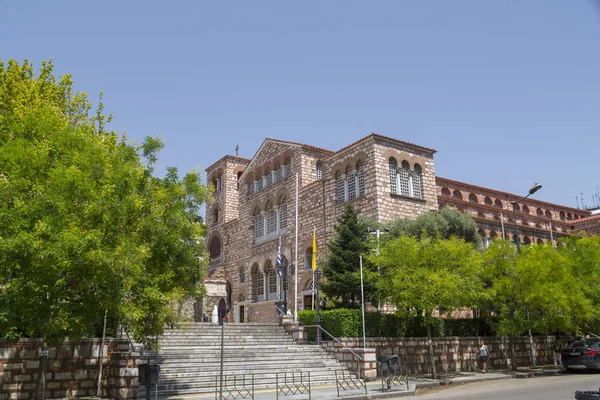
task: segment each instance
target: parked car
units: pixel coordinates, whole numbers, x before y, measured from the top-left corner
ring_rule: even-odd
[[[600,338],[591,338],[572,343],[565,349],[561,352],[561,361],[563,366],[569,371],[580,370],[596,370],[600,371]]]

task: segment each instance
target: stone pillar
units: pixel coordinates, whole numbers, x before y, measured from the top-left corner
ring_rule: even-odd
[[[376,348],[352,348],[352,351],[360,356],[363,360],[360,360],[351,352],[347,349],[342,349],[342,358],[343,362],[347,367],[350,370],[358,374],[360,369],[360,378],[369,381],[377,379],[377,369]]]
[[[138,367],[140,359],[140,353],[132,351],[127,340],[118,340],[115,349],[111,354],[110,360],[109,379],[108,393],[111,398],[120,400],[123,399],[137,399],[139,384],[138,375]]]

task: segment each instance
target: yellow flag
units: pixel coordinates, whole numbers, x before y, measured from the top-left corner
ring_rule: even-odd
[[[317,254],[316,234],[316,227],[313,232],[312,252],[312,267],[313,271],[316,271],[317,267],[317,260],[316,262]]]

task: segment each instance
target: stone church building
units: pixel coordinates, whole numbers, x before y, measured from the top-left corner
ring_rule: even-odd
[[[485,245],[495,238],[516,239],[511,201],[518,200],[521,196],[456,181],[436,176],[434,158],[435,150],[377,134],[372,134],[334,152],[309,145],[266,138],[252,159],[226,155],[207,168],[207,179],[215,188],[214,202],[206,207],[206,223],[209,229],[208,244],[210,255],[209,272],[205,284],[208,294],[196,308],[196,319],[204,313],[210,314],[219,298],[225,298],[231,306],[230,317],[236,322],[255,322],[274,321],[276,317],[275,303],[283,294],[276,265],[279,243],[281,254],[291,264],[287,294],[289,310],[311,309],[313,300],[312,247],[313,230],[316,230],[318,255],[326,254],[326,243],[332,238],[334,223],[347,205],[351,204],[357,212],[383,222],[402,217],[410,218],[447,207],[454,207],[474,217]],[[519,203],[517,218],[521,243],[546,243],[574,231],[579,220],[589,222],[591,212],[529,198]],[[295,298],[294,274],[297,260],[297,294]],[[296,196],[298,200],[298,212],[296,216]]]

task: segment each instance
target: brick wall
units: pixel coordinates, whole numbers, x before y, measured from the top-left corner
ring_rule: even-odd
[[[478,358],[479,337],[449,337],[447,338],[433,338],[434,361],[438,372],[451,371],[475,371],[479,369]],[[401,362],[409,367],[409,374],[416,374],[431,373],[431,366],[427,338],[367,338],[367,349],[374,348],[378,357],[388,354],[394,354],[399,355]],[[491,369],[511,369],[510,350],[507,337],[483,337],[485,342],[489,349],[490,356],[487,366]],[[537,364],[541,365],[554,363],[553,349],[559,346],[556,336],[539,336],[534,338],[534,346]],[[339,359],[343,359],[345,352],[342,347],[355,348],[363,348],[362,338],[345,338],[340,340],[344,345],[331,341],[325,342],[324,347]],[[515,337],[516,361],[518,367],[531,365],[528,337]],[[565,337],[558,340],[568,341],[570,338]]]
[[[99,364],[100,339],[88,339],[79,341],[65,341],[55,347],[49,347],[46,375],[45,398],[57,398],[91,396],[96,396]],[[21,339],[16,342],[0,341],[0,399],[28,399],[34,396],[39,365],[41,340],[29,339]],[[139,354],[130,351],[129,343],[125,340],[107,339],[103,345],[101,395],[122,399],[137,398]]]

